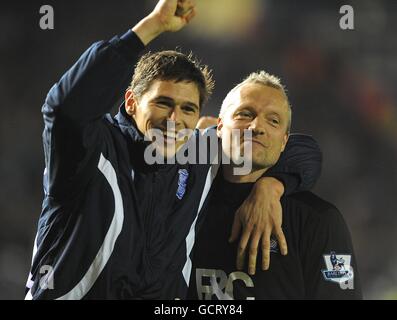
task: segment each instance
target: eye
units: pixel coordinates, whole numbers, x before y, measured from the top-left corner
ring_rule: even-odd
[[[244,110],[242,111],[240,111],[236,113],[236,119],[248,119],[252,117],[252,113],[250,111]]]
[[[271,119],[270,117],[270,121],[271,125],[275,126],[275,127],[279,126],[280,122],[280,120],[276,117],[272,117]]]
[[[182,106],[182,108],[181,108],[184,112],[189,113],[196,113],[196,109],[190,106],[186,105],[187,106]]]
[[[172,106],[172,104],[170,102],[166,101],[156,101],[155,105],[158,107],[163,108],[171,108]]]

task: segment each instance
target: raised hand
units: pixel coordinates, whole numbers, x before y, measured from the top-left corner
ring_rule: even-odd
[[[159,0],[159,1],[153,11],[146,17],[142,20],[132,29],[142,41],[146,45],[155,38],[164,32],[176,32],[180,30],[188,24],[193,19],[196,14],[196,6],[194,0]]]

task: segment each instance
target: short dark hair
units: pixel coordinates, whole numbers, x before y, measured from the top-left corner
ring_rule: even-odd
[[[150,52],[141,57],[136,66],[130,88],[133,92],[135,96],[140,97],[149,89],[154,80],[184,82],[191,82],[197,85],[200,97],[200,107],[204,105],[208,100],[214,88],[214,82],[212,78],[212,72],[206,65],[202,65],[193,57],[192,53],[186,55],[180,52],[171,50],[173,51],[164,51],[152,53]]]

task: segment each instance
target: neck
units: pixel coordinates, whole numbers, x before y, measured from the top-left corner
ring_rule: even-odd
[[[253,183],[257,181],[268,169],[268,168],[256,170],[253,169],[253,170],[250,174],[246,175],[235,175],[233,170],[237,169],[232,165],[224,165],[223,168],[223,175],[226,181],[233,183]]]

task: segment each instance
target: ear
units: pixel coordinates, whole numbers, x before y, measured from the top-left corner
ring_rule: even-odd
[[[222,118],[219,117],[217,120],[217,135],[220,139],[222,136],[223,121]]]
[[[286,133],[284,137],[284,139],[283,143],[281,147],[281,152],[284,152],[286,146],[288,142],[289,136],[290,135]]]
[[[135,115],[137,103],[137,99],[135,97],[131,89],[128,89],[125,94],[125,109],[128,115],[129,115],[132,117]]]

